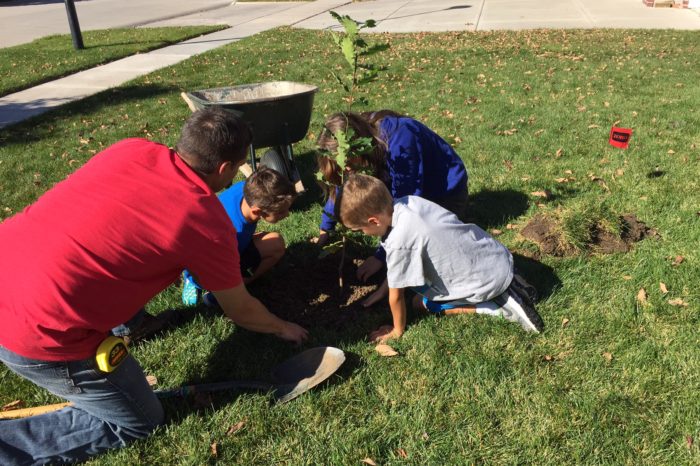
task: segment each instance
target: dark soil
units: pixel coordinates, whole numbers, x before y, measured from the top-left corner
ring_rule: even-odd
[[[379,271],[370,283],[361,283],[356,277],[356,268],[363,261],[346,255],[343,271],[344,287],[342,293],[339,284],[339,274],[338,269],[342,253],[337,253],[312,263],[303,260],[295,264],[293,259],[289,260],[269,277],[265,277],[258,283],[253,283],[249,290],[278,316],[284,319],[293,321],[307,327],[324,327],[336,330],[359,318],[361,313],[369,311],[362,306],[363,299],[377,289],[378,285],[385,276],[385,271]],[[384,300],[374,307],[386,306]]]
[[[619,235],[594,226],[591,232],[591,241],[585,248],[591,252],[606,254],[615,253],[625,253],[629,251],[633,243],[640,241],[647,237],[654,237],[658,236],[656,231],[637,219],[634,214],[627,214],[620,217],[621,231]],[[573,255],[577,252],[575,248],[569,245],[562,239],[554,219],[538,214],[521,231],[522,236],[538,245],[542,253],[557,256],[564,257]]]

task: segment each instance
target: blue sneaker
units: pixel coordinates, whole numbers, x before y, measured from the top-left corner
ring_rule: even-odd
[[[183,279],[182,300],[183,304],[190,306],[196,305],[199,297],[200,291],[192,278],[189,274],[183,274]]]

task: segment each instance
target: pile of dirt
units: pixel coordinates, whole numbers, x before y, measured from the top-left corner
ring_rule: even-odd
[[[620,216],[620,234],[613,233],[597,225],[591,226],[590,243],[585,245],[585,249],[590,252],[606,254],[617,253],[625,253],[629,251],[633,243],[640,241],[647,237],[654,237],[658,236],[656,231],[637,219],[633,213]],[[538,214],[532,218],[530,222],[520,232],[523,237],[537,244],[543,254],[565,257],[577,254],[579,250],[565,241],[561,229],[555,220],[542,214]]]
[[[377,280],[383,279],[384,273],[376,274],[375,281],[368,284],[360,282],[356,276],[356,269],[361,260],[346,257],[343,270],[343,291],[339,286],[339,278],[340,252],[312,263],[301,262],[295,263],[289,261],[277,270],[272,277],[263,277],[259,283],[252,284],[250,288],[251,293],[263,302],[270,310],[283,319],[290,320],[307,327],[324,327],[336,330],[359,318],[360,314],[368,311],[362,305],[362,300],[378,288]]]

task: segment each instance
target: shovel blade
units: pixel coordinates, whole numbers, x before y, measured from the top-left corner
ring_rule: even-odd
[[[273,369],[272,374],[276,385],[274,393],[277,403],[284,403],[293,399],[329,378],[345,362],[345,355],[342,350],[332,347],[317,347],[305,351],[281,363]]]

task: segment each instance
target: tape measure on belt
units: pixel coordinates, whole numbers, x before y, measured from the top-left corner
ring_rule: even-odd
[[[114,371],[128,355],[127,345],[123,339],[115,336],[108,336],[98,347],[96,353],[96,360],[98,368],[103,372],[108,373]]]

